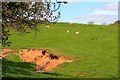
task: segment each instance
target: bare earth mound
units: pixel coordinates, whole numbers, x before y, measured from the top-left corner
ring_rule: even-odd
[[[1,59],[5,57],[10,56],[11,53],[9,53],[14,51],[10,49],[2,49],[2,53],[0,50],[0,59]],[[3,53],[4,53],[4,54],[3,55]]]
[[[37,65],[34,71],[39,72],[50,71],[54,68],[55,68],[60,64],[64,63],[65,62],[71,62],[74,60],[66,59],[65,58],[61,56],[57,56],[49,53],[48,50],[34,49],[22,49],[24,50],[20,50],[18,54],[20,58],[21,58],[23,62],[32,62],[36,64],[37,64]],[[3,50],[3,53],[7,51]],[[13,50],[10,50],[6,52],[12,51]]]

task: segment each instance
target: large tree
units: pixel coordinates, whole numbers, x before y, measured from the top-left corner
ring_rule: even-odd
[[[58,20],[60,17],[60,12],[58,11],[60,7],[61,3],[68,3],[66,2],[50,2],[50,0],[49,1],[45,0],[38,2],[2,2],[2,43],[3,47],[5,45],[10,45],[10,42],[7,41],[9,37],[10,33],[9,35],[9,30],[12,28],[16,29],[16,30],[21,32],[25,32],[27,28],[31,28],[32,29],[37,30],[37,24],[43,24],[49,22],[54,22],[58,21]]]

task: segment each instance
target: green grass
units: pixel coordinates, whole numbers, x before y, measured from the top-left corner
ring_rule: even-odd
[[[8,66],[9,70],[4,70],[3,68],[3,76],[20,77],[41,77],[39,78],[46,77],[68,77],[93,78],[91,77],[100,78],[109,78],[118,77],[118,27],[112,26],[106,26],[90,25],[74,24],[70,25],[66,23],[60,23],[58,24],[52,25],[51,24],[49,29],[47,29],[45,25],[43,25],[39,26],[39,32],[37,32],[37,35],[35,39],[34,40],[35,34],[36,33],[32,30],[29,30],[27,31],[31,33],[21,33],[23,34],[18,33],[13,30],[12,29],[11,33],[15,33],[10,37],[9,41],[13,42],[12,43],[10,47],[5,47],[8,48],[16,49],[27,48],[31,48],[48,49],[53,54],[67,56],[72,58],[76,60],[75,61],[71,63],[67,63],[61,64],[58,68],[54,69],[51,73],[45,73],[47,74],[41,73],[30,73],[34,66],[33,65],[32,63],[28,63],[16,62],[17,61],[19,61],[19,59],[12,56],[14,58],[8,57],[4,64],[4,60],[3,62],[3,67],[6,66]],[[14,68],[14,64],[23,66],[23,68],[19,69]],[[25,65],[29,65],[27,69],[26,73],[25,74],[23,70]],[[76,36],[75,32],[78,31],[81,33],[77,35]],[[65,32],[69,29],[70,33]],[[23,75],[19,74],[19,73],[24,73]],[[12,74],[14,73],[18,73],[18,76],[17,74]],[[14,72],[12,73],[11,74],[11,70]],[[13,59],[14,60],[16,61],[14,63]],[[31,66],[32,64],[32,67],[29,66]],[[83,74],[85,75],[80,75]],[[27,74],[28,72],[28,76]]]

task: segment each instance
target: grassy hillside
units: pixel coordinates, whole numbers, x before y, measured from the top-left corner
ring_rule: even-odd
[[[49,24],[50,28],[46,28],[46,25],[43,25],[39,26],[39,33],[38,31],[35,39],[35,32],[31,30],[28,30],[26,34],[24,33],[17,33],[16,31],[12,30],[11,33],[15,33],[10,37],[9,41],[13,42],[12,43],[10,47],[5,47],[7,48],[11,48],[17,50],[17,49],[26,48],[31,48],[48,49],[53,54],[66,56],[71,58],[75,60],[74,62],[70,63],[66,63],[62,64],[57,68],[52,71],[53,72],[47,73],[38,73],[32,72],[33,68],[34,68],[35,64],[31,63],[24,63],[20,61],[17,57],[18,56],[13,56],[9,57],[5,60],[3,60],[3,76],[18,77],[41,77],[39,78],[45,77],[43,78],[50,77],[72,77],[99,78],[105,78],[118,77],[118,27],[112,26],[107,26],[89,25],[75,24],[59,23],[60,24],[50,25]],[[78,31],[81,33],[77,34],[76,34],[74,33]],[[68,33],[65,31],[69,30],[70,32]]]

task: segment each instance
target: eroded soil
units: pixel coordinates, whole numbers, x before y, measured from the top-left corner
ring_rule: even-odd
[[[57,56],[49,53],[48,50],[34,49],[23,49],[19,51],[18,54],[14,53],[19,56],[23,62],[32,62],[38,65],[36,66],[34,71],[38,72],[51,71],[52,71],[52,69],[57,67],[58,65],[63,63],[66,62],[73,62],[73,60],[69,59],[64,58],[66,57],[61,56]],[[13,50],[9,49],[4,49],[3,48],[2,53],[7,53],[5,54],[0,54],[0,57],[5,57],[10,56],[10,52],[13,52]]]

